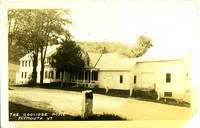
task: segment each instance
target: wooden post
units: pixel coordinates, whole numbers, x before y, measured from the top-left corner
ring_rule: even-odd
[[[90,85],[89,85],[91,88],[92,78],[92,70],[90,70]]]
[[[92,80],[92,70],[90,70],[90,84]]]
[[[66,77],[66,72],[64,70],[63,77],[63,83],[65,83]]]
[[[106,86],[105,90],[106,88],[106,92],[105,93],[107,94],[109,90],[108,86]]]
[[[160,98],[160,94],[157,90],[157,99],[159,102]]]
[[[131,97],[133,92],[133,88],[130,88],[130,92],[129,96]]]
[[[93,94],[92,90],[85,90],[87,91],[82,91],[82,104],[81,117],[83,118],[87,118],[93,115]]]

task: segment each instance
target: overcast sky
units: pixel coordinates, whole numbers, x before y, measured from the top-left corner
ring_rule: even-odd
[[[73,27],[71,30],[75,40],[84,41],[110,41],[119,42],[131,45],[135,42],[138,36],[146,33],[147,36],[152,37],[153,43],[155,47],[170,48],[176,49],[181,47],[183,49],[190,47],[191,43],[196,40],[197,36],[197,10],[195,2],[190,0],[130,0],[83,0],[74,0],[65,5],[71,9],[71,18],[73,23]]]
[[[31,7],[41,8],[45,7],[56,8],[68,8],[72,11],[70,17],[73,23],[73,26],[70,30],[76,41],[96,41],[119,42],[131,45],[135,43],[138,36],[145,34],[152,38],[154,47],[160,50],[160,51],[168,49],[180,50],[184,51],[192,46],[191,44],[196,41],[197,35],[197,31],[200,27],[196,25],[198,21],[197,16],[197,6],[195,2],[197,0],[64,0],[58,0],[54,1],[43,2],[40,6],[32,4],[25,3],[19,4],[23,7],[28,7],[27,4]],[[17,4],[15,3],[13,6]]]

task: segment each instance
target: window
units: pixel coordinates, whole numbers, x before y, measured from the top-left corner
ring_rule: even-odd
[[[48,63],[51,63],[52,61],[52,59],[50,58],[48,58]]]
[[[83,72],[80,72],[80,80],[83,80]]]
[[[55,72],[51,71],[51,78],[54,79],[54,73]]]
[[[98,79],[98,73],[99,72],[96,71],[92,72],[93,78],[93,80],[97,81]]]
[[[51,71],[48,72],[49,76],[49,79],[51,79]]]
[[[167,97],[172,97],[172,92],[164,92],[164,96]]]
[[[136,75],[134,75],[134,84],[136,84]]]
[[[27,67],[27,61],[25,61],[25,67]]]
[[[60,72],[58,71],[56,71],[56,79],[60,79]]]
[[[166,73],[166,83],[170,83],[171,81],[171,73]]]
[[[81,75],[81,80],[84,80],[84,72],[82,70]]]
[[[24,61],[22,61],[22,67],[24,67]]]
[[[29,68],[31,65],[31,61],[29,61]]]
[[[81,80],[82,76],[82,72],[79,72],[79,80]]]
[[[23,77],[23,71],[21,77],[22,79]]]
[[[47,79],[47,76],[48,72],[46,70],[45,72],[45,79]]]
[[[26,73],[25,71],[25,76],[24,76],[26,79]]]
[[[123,83],[123,75],[120,75],[120,83]]]
[[[90,62],[88,58],[87,62],[87,66],[89,66]]]
[[[81,72],[78,72],[79,78],[78,76],[78,80],[81,80]]]

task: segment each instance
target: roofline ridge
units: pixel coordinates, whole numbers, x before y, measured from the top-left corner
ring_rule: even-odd
[[[103,54],[102,53],[94,66],[95,69],[96,66],[100,60]]]

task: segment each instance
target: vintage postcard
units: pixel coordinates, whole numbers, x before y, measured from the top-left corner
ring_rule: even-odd
[[[198,46],[200,31],[199,2],[194,0],[182,0],[178,1],[166,0],[158,1],[160,0],[96,0],[92,1],[88,0],[71,0],[63,1],[60,0],[56,1],[47,1],[1,2],[2,21],[1,58],[2,62],[1,67],[1,126],[17,128],[26,127],[42,127],[44,126],[53,127],[123,127],[191,127],[196,120],[197,111],[199,78],[198,79],[199,61]],[[192,116],[196,119],[191,120]]]

